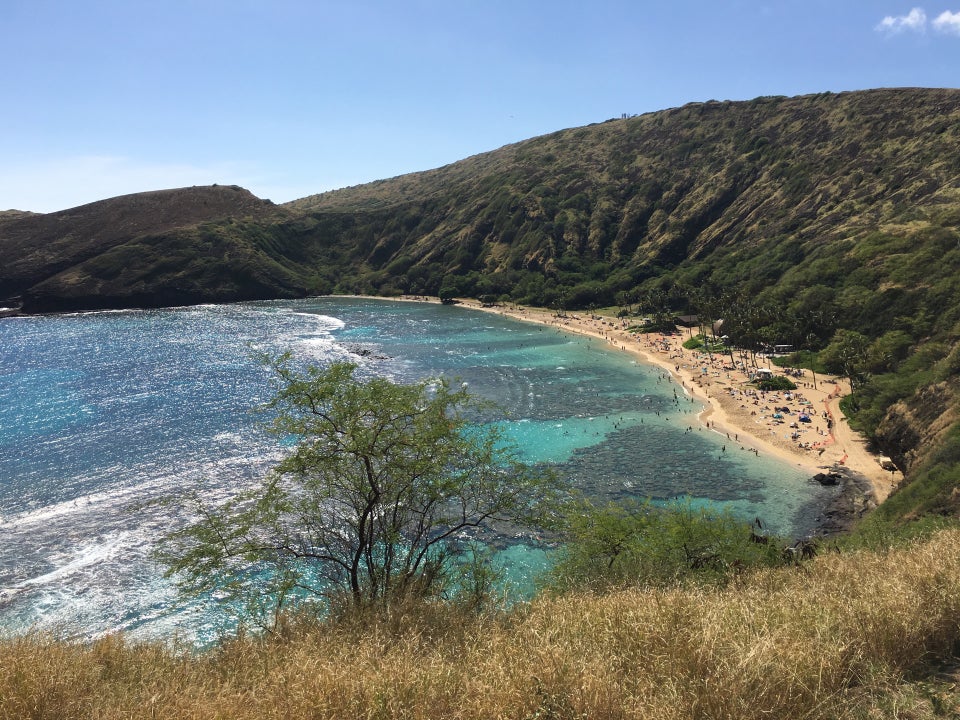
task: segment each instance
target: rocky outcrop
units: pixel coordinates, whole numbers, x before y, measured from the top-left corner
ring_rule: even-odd
[[[819,519],[816,534],[823,537],[828,537],[846,532],[869,511],[877,507],[877,503],[872,484],[868,478],[841,465],[834,465],[828,472],[819,474],[813,478],[822,485],[839,485],[839,491],[827,505]]]
[[[892,404],[876,432],[876,442],[906,475],[924,460],[929,451],[939,445],[942,437],[960,418],[955,382],[945,381],[920,388],[911,398]]]

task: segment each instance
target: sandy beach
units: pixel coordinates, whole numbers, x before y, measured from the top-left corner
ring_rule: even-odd
[[[641,362],[663,369],[689,395],[705,405],[698,418],[708,430],[727,436],[731,449],[773,456],[800,469],[811,476],[844,467],[868,480],[876,503],[882,502],[902,479],[902,473],[883,470],[876,455],[871,454],[863,437],[849,428],[839,406],[840,399],[850,391],[846,380],[800,371],[794,380],[798,390],[791,392],[759,392],[749,382],[747,372],[727,355],[701,353],[682,348],[686,334],[630,333],[626,321],[579,312],[558,317],[554,311],[516,306],[483,306],[475,301],[463,300],[461,306],[546,325],[603,340],[615,349],[632,354]],[[802,413],[810,422],[799,421]]]

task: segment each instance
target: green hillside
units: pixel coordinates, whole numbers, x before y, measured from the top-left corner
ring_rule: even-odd
[[[788,343],[808,351],[807,362],[850,377],[857,391],[847,401],[847,412],[916,482],[888,503],[896,518],[929,512],[956,513],[960,449],[956,388],[960,352],[960,90],[894,89],[733,102],[703,103],[552,133],[433,170],[309,197],[276,208],[237,188],[193,188],[157,200],[149,214],[137,209],[137,195],[49,215],[0,216],[0,302],[30,312],[341,293],[416,294],[486,297],[567,309],[617,305],[647,313],[691,312],[725,320],[724,331],[740,344]]]
[[[556,302],[565,294],[569,305],[612,304],[618,291],[630,291],[671,271],[681,280],[762,291],[799,265],[823,273],[826,285],[863,263],[863,253],[835,243],[859,239],[895,224],[949,226],[960,157],[956,149],[960,94],[954,91],[898,90],[792,98],[762,98],[746,103],[706,103],[555,133],[432,171],[307,198],[289,205],[295,212],[354,214],[362,226],[350,234],[362,263],[355,282],[414,291],[439,291],[438,282],[452,273],[465,293],[493,292],[540,305]],[[823,261],[844,259],[837,269]],[[799,277],[792,284],[808,283],[811,278]],[[909,285],[916,275],[897,280]]]

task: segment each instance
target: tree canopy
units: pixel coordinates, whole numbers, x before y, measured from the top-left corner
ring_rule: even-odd
[[[250,602],[270,620],[292,601],[333,600],[355,606],[387,606],[401,597],[442,597],[457,590],[451,586],[459,568],[476,566],[464,557],[464,541],[473,533],[502,522],[532,527],[547,523],[562,486],[554,472],[522,463],[495,425],[469,421],[479,404],[463,387],[455,388],[444,378],[403,385],[381,377],[358,378],[356,365],[345,363],[295,370],[288,355],[268,361],[280,382],[268,409],[275,412],[271,431],[294,442],[293,450],[255,487],[214,508],[200,493],[192,493],[195,521],[169,535],[163,555],[171,574],[191,593],[217,593]]]

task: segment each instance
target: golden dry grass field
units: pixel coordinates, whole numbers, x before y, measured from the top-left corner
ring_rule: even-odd
[[[445,718],[657,718],[900,718],[957,717],[960,705],[948,668],[960,638],[960,531],[948,530],[907,548],[885,552],[826,553],[807,565],[745,574],[723,588],[631,589],[603,595],[570,594],[542,598],[518,609],[488,617],[467,616],[447,608],[424,608],[375,622],[357,620],[296,627],[278,639],[238,638],[201,653],[108,637],[89,644],[74,644],[43,637],[12,638],[0,643],[0,718]]]

